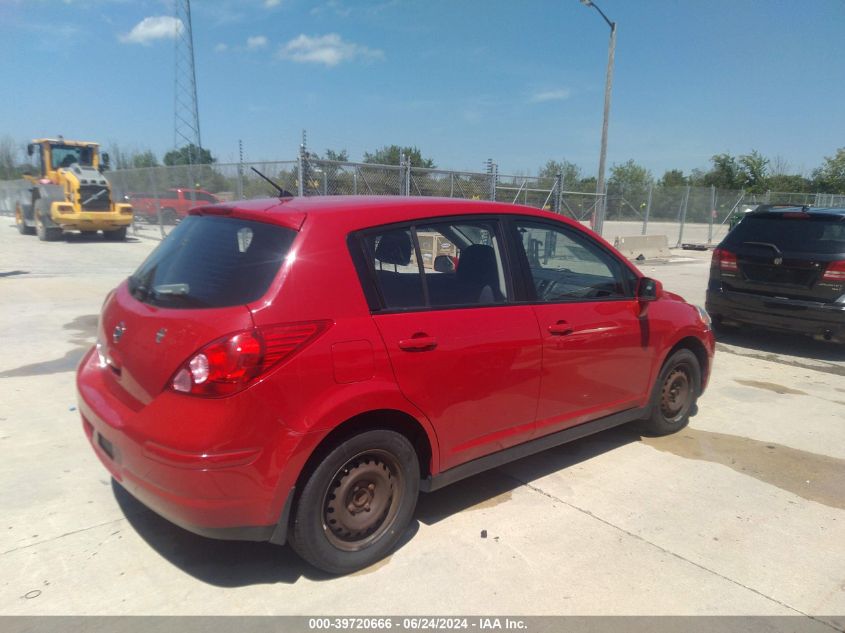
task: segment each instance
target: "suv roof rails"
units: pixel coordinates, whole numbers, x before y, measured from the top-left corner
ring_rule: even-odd
[[[781,209],[800,209],[802,213],[809,211],[811,205],[801,204],[796,204],[779,203],[775,204],[761,204],[753,211],[758,212],[764,212]]]

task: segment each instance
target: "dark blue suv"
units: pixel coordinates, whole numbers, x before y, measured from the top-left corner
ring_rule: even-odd
[[[759,327],[797,332],[825,340],[845,343],[845,209],[764,205],[743,217],[714,251],[705,306],[716,325],[731,324],[752,324]]]

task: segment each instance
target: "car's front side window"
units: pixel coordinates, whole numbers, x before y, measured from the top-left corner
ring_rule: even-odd
[[[596,300],[625,298],[630,296],[630,287],[623,268],[613,257],[587,238],[577,234],[577,230],[554,226],[550,223],[517,220],[516,225],[526,257],[537,300],[547,302]]]

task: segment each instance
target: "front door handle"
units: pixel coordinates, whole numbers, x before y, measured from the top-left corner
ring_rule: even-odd
[[[418,333],[407,339],[402,339],[398,341],[399,348],[405,351],[415,352],[428,351],[435,349],[437,345],[437,339],[422,333]]]
[[[551,335],[556,336],[565,336],[571,334],[574,330],[565,320],[561,320],[556,323],[548,326],[548,330]]]

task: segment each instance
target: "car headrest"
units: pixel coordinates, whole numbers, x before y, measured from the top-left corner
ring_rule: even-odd
[[[498,271],[495,252],[491,246],[475,244],[463,249],[461,253],[457,270],[458,279],[465,282],[470,282],[482,285],[488,285],[498,288]]]
[[[378,245],[375,250],[375,258],[384,263],[399,265],[407,265],[411,262],[412,244],[409,234],[405,231],[393,231],[382,235]]]

